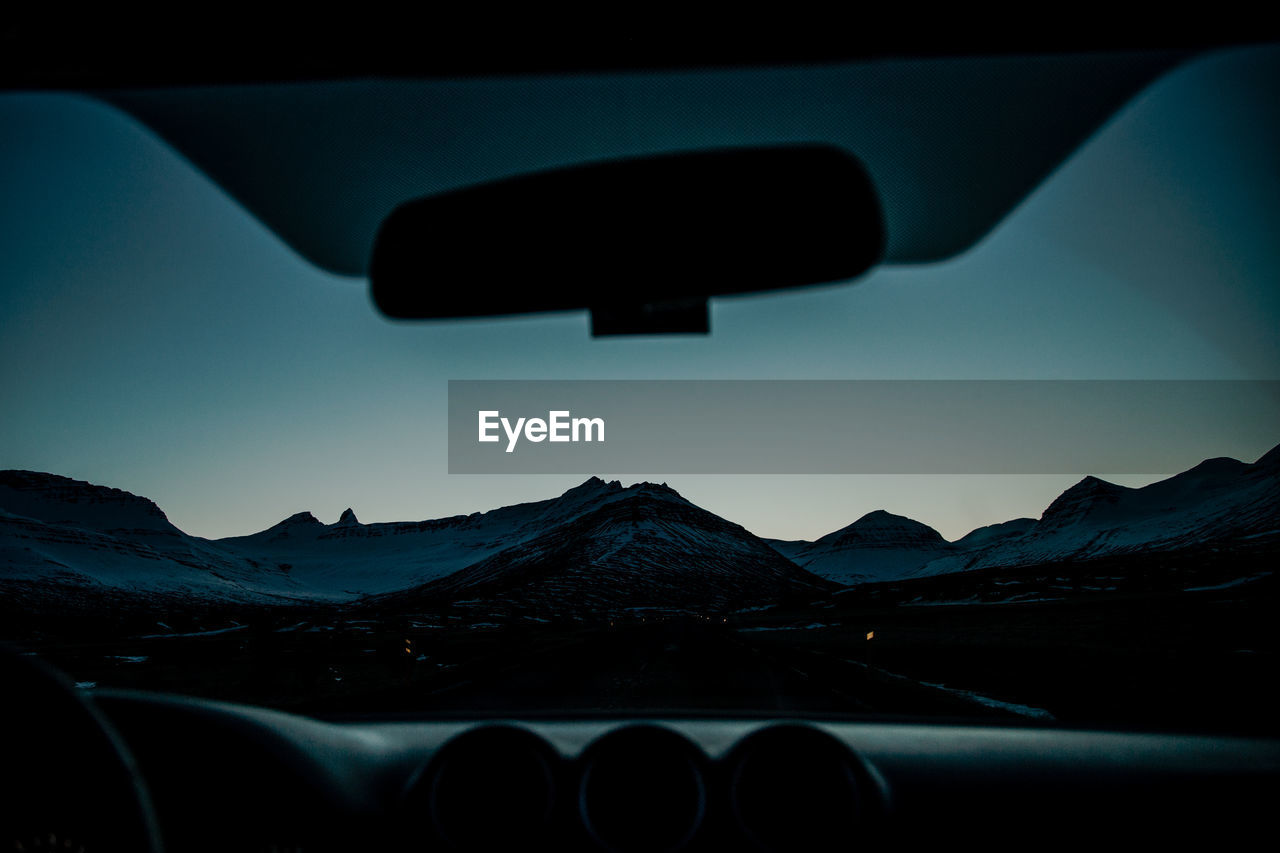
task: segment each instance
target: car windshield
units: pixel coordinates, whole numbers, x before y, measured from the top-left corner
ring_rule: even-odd
[[[928,126],[926,109],[874,112],[900,86],[945,85],[966,60],[278,86],[263,91],[189,89],[162,105],[164,91],[0,93],[0,391],[0,639],[51,662],[84,689],[143,688],[326,714],[389,712],[483,715],[583,712],[882,715],[1269,732],[1275,723],[1275,560],[1280,541],[1280,293],[1279,48],[1264,44],[1171,60],[1055,158],[996,215],[984,207],[1000,172],[966,173],[968,150],[1012,169],[1038,143],[991,112],[979,128]],[[321,149],[324,104],[367,104],[368,135],[413,130],[415,196],[549,167],[659,152],[800,142],[837,146],[864,160],[886,211],[887,261],[849,283],[711,299],[708,334],[593,336],[586,311],[414,322],[388,320],[372,303],[362,257],[320,223],[328,194],[379,172],[354,149],[338,169],[314,151],[253,136],[282,104],[297,105]],[[195,115],[263,153],[226,171],[183,125]],[[932,197],[935,172],[965,188],[939,216],[899,228]],[[353,246],[366,247],[384,208],[349,210]],[[252,189],[285,185],[284,172],[307,177],[283,202]],[[974,80],[1008,79],[1017,57],[1001,57]],[[638,457],[616,455],[626,435],[651,436]],[[526,287],[554,287],[555,271],[530,270]]]

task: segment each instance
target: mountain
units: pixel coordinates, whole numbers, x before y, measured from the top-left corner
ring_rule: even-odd
[[[127,596],[167,596],[185,601],[276,602],[435,602],[490,598],[548,613],[624,607],[721,607],[814,598],[841,586],[986,568],[1032,565],[1211,547],[1239,547],[1280,542],[1280,452],[1280,447],[1253,463],[1213,458],[1168,479],[1135,490],[1088,476],[1054,500],[1038,520],[1020,519],[980,528],[952,543],[923,523],[879,510],[813,542],[767,541],[691,503],[664,484],[642,483],[628,487],[594,477],[554,498],[476,513],[420,522],[362,523],[350,508],[332,525],[301,511],[256,534],[213,541],[187,535],[173,525],[154,502],[131,493],[45,473],[0,471],[0,591],[40,596],[102,590]]]
[[[1177,475],[1140,488],[1125,487],[1093,477],[1084,478],[1053,501],[1039,520],[1020,534],[1003,537],[982,548],[932,561],[912,573],[919,576],[995,567],[1082,561],[1107,557],[1249,543],[1256,545],[1280,540],[1280,452],[1278,447],[1251,464],[1228,458],[1213,458]]]
[[[966,552],[986,548],[1005,540],[1023,535],[1033,528],[1037,523],[1037,519],[1027,518],[1018,518],[1009,521],[985,526],[977,528],[952,544],[956,550]]]
[[[26,471],[1,471],[0,476],[0,585],[11,588],[109,589],[128,594],[155,594],[212,599],[268,601],[300,595],[297,585],[276,572],[178,530],[152,501],[127,492],[49,474]]]
[[[0,508],[12,515],[20,516],[48,524],[68,526],[111,534],[138,535],[179,535],[180,531],[170,523],[165,515],[154,502],[122,490],[95,485],[54,475],[28,471],[0,471]]]
[[[850,525],[811,542],[766,540],[778,553],[816,575],[845,585],[937,575],[985,568],[1043,564],[1142,553],[1174,551],[1218,543],[1280,539],[1280,445],[1251,464],[1228,458],[1209,459],[1182,473],[1141,488],[1127,488],[1089,475],[1060,495],[1038,519],[1023,518],[979,528],[952,543],[921,522],[882,511],[871,512]]]
[[[455,573],[568,522],[583,512],[617,498],[624,491],[619,482],[606,483],[594,477],[557,498],[495,509],[489,512],[417,522],[359,524],[353,512],[345,513],[335,525],[324,525],[308,513],[298,513],[255,535],[218,540],[216,544],[227,552],[285,568],[293,580],[317,596],[353,599],[417,587]]]
[[[1023,518],[978,528],[955,542],[948,542],[934,529],[918,521],[880,510],[869,513],[848,526],[812,542],[800,541],[767,540],[771,547],[804,569],[826,579],[848,586],[896,579],[920,574],[929,566],[957,565],[966,567],[976,554],[1006,540],[1022,536],[1038,523],[1035,519]]]
[[[745,529],[692,504],[664,484],[643,483],[626,489],[616,488],[605,497],[583,504],[578,514],[461,571],[413,591],[418,595],[512,600],[551,613],[567,606],[597,612],[624,607],[723,607],[799,596],[810,599],[835,587],[802,570]]]
[[[878,509],[865,515],[846,527],[826,535],[811,543],[771,543],[779,553],[787,555],[795,564],[821,577],[846,585],[897,578],[940,556],[951,553],[954,549],[936,530],[920,522]]]
[[[82,589],[108,589],[129,594],[251,601],[345,602],[427,588],[431,597],[473,595],[475,589],[514,594],[524,583],[545,607],[611,601],[637,606],[698,606],[721,601],[756,601],[783,594],[818,595],[830,586],[786,561],[744,529],[691,504],[665,485],[641,484],[627,488],[594,477],[554,499],[429,521],[362,524],[350,508],[328,526],[308,512],[299,512],[256,534],[211,541],[189,536],[172,525],[153,502],[130,493],[47,474],[13,471],[0,473],[0,584]]]

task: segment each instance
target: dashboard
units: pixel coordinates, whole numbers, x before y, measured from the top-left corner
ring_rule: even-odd
[[[39,785],[8,761],[8,806],[39,791],[65,805],[79,803],[69,826],[27,826],[5,850],[145,850],[145,841],[118,842],[92,823],[151,824],[153,849],[171,851],[380,851],[526,849],[595,850],[771,850],[886,849],[965,840],[996,848],[1116,841],[1201,840],[1240,847],[1269,824],[1280,778],[1280,742],[1262,738],[871,720],[661,717],[320,720],[262,708],[138,691],[72,691],[63,687],[60,700],[10,704],[42,710],[26,722],[38,731],[7,729],[9,741],[30,747],[28,762],[53,772]],[[107,735],[116,755],[87,748],[94,727]],[[18,817],[54,814],[31,802]],[[129,794],[142,806],[130,818]]]

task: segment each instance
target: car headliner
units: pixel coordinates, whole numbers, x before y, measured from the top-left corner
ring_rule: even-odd
[[[397,206],[411,199],[483,181],[586,161],[699,148],[815,142],[839,145],[864,161],[881,197],[888,235],[886,262],[915,263],[942,260],[971,247],[1129,98],[1192,51],[900,58],[819,65],[433,79],[367,79],[110,90],[98,95],[151,127],[308,260],[333,273],[364,276],[379,223]]]

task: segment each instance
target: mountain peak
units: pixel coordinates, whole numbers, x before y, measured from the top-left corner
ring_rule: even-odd
[[[867,513],[848,526],[820,538],[813,544],[833,545],[874,544],[879,547],[887,543],[896,546],[909,542],[942,546],[946,542],[941,535],[931,527],[916,520],[879,509]]]
[[[322,532],[326,526],[321,522],[309,511],[303,511],[292,515],[263,531],[252,535],[253,538],[268,540],[273,540],[292,537],[296,534],[304,535]]]
[[[1205,477],[1214,476],[1231,476],[1238,475],[1250,466],[1236,459],[1228,457],[1216,457],[1205,460],[1177,476],[1187,477],[1188,475]]]
[[[596,476],[592,476],[581,484],[566,491],[561,497],[587,497],[599,494],[607,494],[623,490],[621,484],[618,480],[607,482]]]
[[[874,580],[885,580],[899,577],[948,551],[950,547],[940,533],[923,523],[881,509],[867,513],[852,523],[797,550],[792,550],[790,557],[795,563],[810,572],[846,585]]]
[[[849,525],[837,532],[838,533],[873,530],[888,528],[898,528],[932,530],[929,526],[908,517],[895,514],[882,509],[877,509],[865,514]]]
[[[856,525],[878,525],[913,520],[907,517],[894,514],[882,509],[878,509],[867,513],[853,523]]]
[[[1084,478],[1057,497],[1042,514],[1041,521],[1062,523],[1084,516],[1096,507],[1115,503],[1127,488],[1090,475]]]
[[[1127,488],[1091,475],[1087,475],[1060,495],[1058,501],[1070,495],[1079,498],[1090,497],[1101,497],[1119,494]]]
[[[290,527],[302,525],[316,525],[321,523],[310,511],[303,511],[294,514],[288,517],[278,524],[277,527]]]
[[[683,499],[683,497],[676,490],[665,483],[654,483],[646,481],[634,485],[630,488],[636,491],[670,496]]]
[[[148,531],[171,534],[179,532],[168,520],[165,514],[153,501],[130,492],[48,473],[20,470],[0,470],[0,508],[13,513],[47,522],[107,531],[118,530]]]
[[[341,515],[335,526],[359,526],[360,524],[352,508],[348,507]]]

